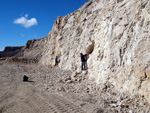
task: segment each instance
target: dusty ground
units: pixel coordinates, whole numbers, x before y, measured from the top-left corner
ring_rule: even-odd
[[[121,113],[119,112],[135,113],[137,112],[146,113],[150,112],[150,107],[144,97],[139,95],[131,95],[127,93],[122,93],[116,92],[111,84],[107,83],[103,85],[99,84],[99,85],[94,84],[93,82],[88,80],[87,72],[74,72],[64,71],[56,67],[52,69],[45,67],[39,66],[35,64],[19,64],[19,68],[17,63],[9,63],[1,60],[0,65],[0,113],[104,113]],[[22,82],[23,75],[29,76],[29,82]]]

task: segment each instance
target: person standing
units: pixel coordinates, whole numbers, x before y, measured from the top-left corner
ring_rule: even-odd
[[[58,56],[56,56],[55,59],[55,66],[58,65]]]
[[[81,70],[86,70],[86,55],[87,57],[86,53],[84,56],[81,52],[80,54],[81,58]]]

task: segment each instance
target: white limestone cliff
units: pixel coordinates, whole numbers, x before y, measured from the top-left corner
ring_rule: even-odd
[[[70,70],[79,71],[81,67],[80,54],[81,52],[85,54],[87,53],[89,56],[87,63],[88,67],[88,75],[90,79],[94,79],[98,83],[104,83],[108,81],[114,85],[117,90],[122,91],[128,91],[132,93],[138,93],[145,96],[150,103],[150,80],[150,34],[150,0],[91,0],[86,3],[78,10],[65,16],[58,17],[52,29],[46,38],[46,41],[43,50],[42,56],[40,60],[40,64],[47,65],[53,67],[54,65],[54,58],[59,55],[60,62],[58,66],[63,69]]]

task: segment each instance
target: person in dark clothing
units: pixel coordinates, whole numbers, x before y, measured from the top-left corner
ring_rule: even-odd
[[[82,53],[80,53],[82,65],[81,63],[81,70],[86,70],[86,55],[87,57],[86,53],[84,56]]]
[[[55,60],[55,67],[58,63],[58,57],[56,55]]]

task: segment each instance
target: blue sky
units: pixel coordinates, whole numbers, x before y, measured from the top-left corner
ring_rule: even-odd
[[[42,38],[48,34],[52,28],[53,25],[58,16],[63,16],[68,14],[77,10],[85,3],[89,1],[90,0],[0,0],[0,51],[4,49],[5,46],[24,46],[27,41],[33,39],[37,39]]]

